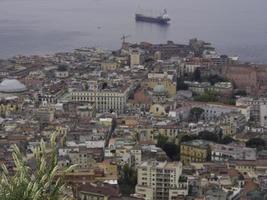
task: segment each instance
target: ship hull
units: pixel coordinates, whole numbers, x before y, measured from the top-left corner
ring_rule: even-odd
[[[159,17],[150,17],[139,14],[136,14],[135,18],[137,22],[138,21],[153,23],[164,24],[169,24],[167,23],[171,20],[167,18],[168,19],[166,19]]]

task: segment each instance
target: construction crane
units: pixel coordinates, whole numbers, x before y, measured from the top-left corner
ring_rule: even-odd
[[[123,35],[121,38],[121,39],[123,42],[124,44],[126,40],[126,39],[132,36],[130,35]]]

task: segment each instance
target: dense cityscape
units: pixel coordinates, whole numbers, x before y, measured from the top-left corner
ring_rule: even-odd
[[[58,186],[60,180],[63,187],[59,194],[61,198],[80,200],[228,200],[267,199],[267,102],[267,65],[244,63],[236,56],[218,54],[215,48],[208,42],[193,38],[186,44],[177,44],[169,40],[164,44],[153,44],[146,42],[130,44],[124,36],[120,50],[106,50],[95,48],[80,48],[70,52],[56,53],[52,55],[15,56],[11,58],[0,60],[0,98],[0,161],[3,166],[1,181],[8,179],[6,174],[22,177],[24,172],[40,170],[36,174],[42,174],[41,178],[36,178],[41,188],[38,195],[56,189],[43,183],[51,176],[50,184]],[[26,184],[25,188],[34,190],[35,183],[31,185],[21,181],[18,185]],[[42,197],[37,199],[51,199]],[[3,194],[3,185],[0,190]]]

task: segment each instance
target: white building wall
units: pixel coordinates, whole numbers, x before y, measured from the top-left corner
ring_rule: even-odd
[[[267,105],[265,104],[261,104],[260,107],[260,125],[264,127],[267,127]]]

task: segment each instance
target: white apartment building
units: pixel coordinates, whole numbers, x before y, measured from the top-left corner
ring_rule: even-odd
[[[234,144],[230,145],[214,144],[211,148],[211,160],[214,161],[220,161],[239,160],[256,160],[256,149],[254,148],[248,148],[243,146],[235,145]]]
[[[236,103],[237,106],[249,106],[250,108],[250,119],[256,122],[261,126],[263,127],[267,127],[267,98],[264,98],[254,99],[250,97],[242,97],[237,100]]]
[[[181,176],[182,170],[182,162],[170,162],[146,161],[137,167],[137,171],[138,179],[136,187],[136,195],[141,197],[147,200],[167,200],[171,199],[175,196],[180,195],[187,195],[187,180],[184,184],[180,184],[179,180]]]
[[[249,120],[250,116],[250,107],[248,106],[236,106],[217,104],[213,103],[209,103],[198,107],[202,107],[200,108],[204,109],[204,113],[203,113],[205,120],[212,120],[216,119],[222,115],[222,114],[226,114],[232,112],[239,112],[245,116],[247,122]]]

